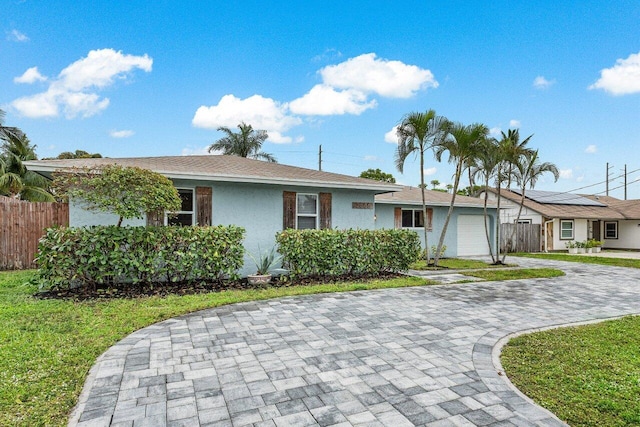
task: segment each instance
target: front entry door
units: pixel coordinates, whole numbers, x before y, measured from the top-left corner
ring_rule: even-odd
[[[600,238],[601,233],[600,230],[600,221],[598,220],[592,222],[592,238],[598,241],[602,240]]]

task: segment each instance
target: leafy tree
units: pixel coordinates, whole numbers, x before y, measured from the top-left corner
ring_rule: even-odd
[[[35,151],[36,146],[31,144],[26,135],[19,128],[3,126],[4,112],[0,109],[0,138],[2,142],[0,158],[0,194],[10,197],[30,201],[54,201],[54,196],[48,191],[50,182],[36,172],[29,171],[22,162],[37,159]]]
[[[429,262],[428,239],[427,232],[428,220],[425,196],[425,191],[426,185],[424,179],[424,157],[426,152],[443,141],[447,134],[448,120],[442,116],[437,116],[435,110],[432,109],[425,112],[413,112],[404,116],[397,128],[398,145],[395,157],[395,161],[398,171],[402,173],[406,159],[412,154],[418,156],[420,160],[420,184],[422,200],[424,231],[425,255],[427,263]]]
[[[448,227],[453,211],[460,180],[467,166],[472,163],[482,148],[482,143],[489,133],[489,129],[483,124],[474,124],[466,126],[460,123],[451,123],[448,128],[448,133],[447,137],[434,147],[436,160],[441,161],[442,157],[445,153],[449,153],[449,163],[455,163],[454,181],[453,185],[449,184],[446,187],[451,189],[452,196],[447,214],[440,236],[438,244],[434,257],[434,264],[437,265],[439,260]]]
[[[494,178],[498,167],[502,160],[502,153],[498,148],[498,141],[494,138],[486,138],[481,142],[482,146],[475,160],[472,173],[473,178],[479,175],[482,178],[485,194],[483,202],[484,225],[486,238],[490,251],[491,258],[494,265],[497,261],[492,248],[497,247],[491,244],[491,240],[488,225],[488,208],[487,210],[488,197],[487,197],[490,180]],[[495,221],[500,222],[499,214]]]
[[[507,133],[501,132],[502,138],[498,141],[497,148],[499,152],[498,156],[500,161],[497,165],[495,174],[497,193],[497,211],[500,212],[502,183],[507,182],[507,188],[511,187],[512,180],[514,179],[514,172],[517,168],[517,165],[522,156],[529,155],[533,150],[527,147],[528,142],[530,141],[533,135],[531,135],[520,142],[519,129],[509,129]],[[499,260],[500,256],[501,228],[501,222],[499,219],[496,224],[496,240],[498,259],[497,263],[504,263]]]
[[[93,168],[75,168],[69,171],[59,172],[54,173],[54,189],[69,198],[85,201],[87,209],[113,213],[119,216],[117,227],[121,226],[123,219],[142,218],[144,214],[149,212],[164,211],[174,212],[179,210],[181,206],[181,200],[177,190],[169,179],[158,173],[148,170],[135,167],[125,167],[117,165],[104,165]]]
[[[431,186],[432,184],[432,189],[435,190],[440,185],[440,181],[436,179],[432,180],[430,182]]]
[[[365,178],[389,183],[395,183],[396,181],[392,174],[383,172],[380,168],[374,169],[371,168],[362,172],[360,175],[361,178]]]
[[[208,151],[221,151],[225,155],[231,155],[248,158],[265,160],[269,162],[277,162],[275,158],[270,154],[261,151],[262,145],[268,137],[266,130],[254,130],[251,125],[242,122],[237,126],[241,132],[235,133],[228,127],[220,127],[216,130],[224,132],[226,136],[218,140],[208,147]]]
[[[538,150],[533,151],[527,151],[521,155],[519,161],[515,164],[514,179],[519,184],[521,196],[519,203],[519,207],[517,216],[515,222],[517,224],[521,216],[522,211],[525,199],[526,187],[533,189],[539,178],[546,173],[552,173],[555,182],[559,179],[559,172],[556,165],[550,162],[541,163],[538,156]],[[509,241],[513,241],[516,231],[515,226],[512,230]],[[506,256],[506,251],[501,261],[504,263]]]
[[[103,156],[97,152],[93,154],[83,150],[75,150],[75,152],[66,151],[61,153],[54,158],[45,158],[42,160],[57,159],[68,159],[91,158],[102,158]]]

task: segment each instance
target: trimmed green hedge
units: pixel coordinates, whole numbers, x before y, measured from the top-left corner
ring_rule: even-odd
[[[418,235],[414,231],[393,229],[385,230],[297,230],[289,229],[276,234],[278,251],[283,257],[283,267],[290,269],[291,278],[324,275],[336,276],[348,274],[360,275],[403,271],[408,269],[410,264],[418,259],[421,248]]]
[[[85,228],[48,228],[46,235],[40,240],[37,261],[41,287],[55,289],[78,286],[114,285],[120,283],[147,284],[157,282],[191,282],[199,280],[216,280],[228,277],[233,279],[238,278],[238,271],[243,265],[244,249],[242,245],[244,228],[233,226],[194,227],[135,227],[96,226]]]

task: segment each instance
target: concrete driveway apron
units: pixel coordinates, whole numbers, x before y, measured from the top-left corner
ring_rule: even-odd
[[[568,275],[559,278],[420,287],[295,297],[209,309],[162,322],[133,333],[103,353],[91,370],[78,405],[70,419],[71,426],[340,426],[487,425],[545,426],[564,425],[551,414],[537,406],[513,389],[495,364],[499,350],[496,344],[504,337],[515,332],[551,326],[640,313],[640,270],[529,259],[516,259],[520,266],[549,266],[562,268]]]

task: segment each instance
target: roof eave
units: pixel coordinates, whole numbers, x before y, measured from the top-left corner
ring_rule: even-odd
[[[270,177],[260,177],[241,175],[229,175],[225,174],[209,175],[205,175],[198,173],[179,172],[159,170],[154,171],[172,179],[185,179],[218,182],[232,182],[262,184],[287,185],[305,187],[325,187],[341,189],[349,189],[375,191],[381,193],[395,192],[403,187],[396,184],[383,183],[379,184],[367,184],[332,181],[304,180]],[[37,172],[51,173],[62,170],[69,169],[69,167],[62,167],[55,165],[46,165],[38,163],[28,162],[23,162],[24,165]]]

